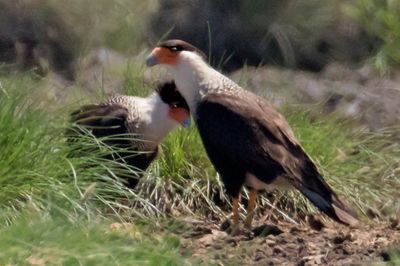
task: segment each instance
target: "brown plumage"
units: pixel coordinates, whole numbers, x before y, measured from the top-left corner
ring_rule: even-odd
[[[332,218],[341,223],[354,226],[358,221],[355,212],[344,203],[324,180],[315,165],[299,144],[284,117],[275,110],[266,100],[250,92],[243,89],[231,80],[209,66],[195,50],[182,41],[174,40],[155,48],[147,61],[148,65],[163,64],[169,66],[179,89],[185,99],[188,103],[208,155],[219,174],[228,193],[233,198],[234,225],[238,222],[238,199],[241,188],[245,185],[251,188],[251,201],[255,201],[257,191],[272,188],[276,185],[287,185],[297,189],[322,211]],[[254,202],[249,202],[247,226],[251,225]]]

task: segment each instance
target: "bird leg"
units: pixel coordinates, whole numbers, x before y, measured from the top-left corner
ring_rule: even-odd
[[[232,235],[237,235],[239,231],[239,205],[240,195],[239,195],[235,197],[232,197],[232,223],[229,230],[229,234]]]
[[[245,223],[245,227],[248,229],[251,229],[251,226],[254,215],[254,211],[256,203],[257,194],[258,194],[257,190],[253,188],[251,188],[250,192],[249,201],[248,199],[247,215]]]
[[[235,196],[237,197],[232,197],[232,214],[233,212],[232,219],[232,228],[236,228],[238,227],[238,223],[239,213],[238,214],[239,208],[239,196]]]

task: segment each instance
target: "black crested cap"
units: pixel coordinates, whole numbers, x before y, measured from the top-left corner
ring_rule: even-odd
[[[198,48],[189,43],[182,40],[176,39],[172,39],[163,42],[158,45],[158,47],[162,47],[167,48],[173,51],[179,52],[180,51],[192,51],[197,53],[201,56],[202,56],[204,60],[207,60],[207,57],[205,53]]]
[[[159,94],[162,101],[171,106],[176,107],[183,108],[189,111],[189,107],[186,101],[178,90],[174,81],[172,80],[157,85],[155,91]]]

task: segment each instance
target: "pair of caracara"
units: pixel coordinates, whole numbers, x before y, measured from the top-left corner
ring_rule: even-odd
[[[203,53],[192,45],[180,40],[169,40],[158,45],[149,56],[146,62],[149,67],[159,64],[167,66],[172,73],[175,83],[162,86],[152,95],[147,98],[121,96],[99,105],[83,108],[84,112],[74,113],[74,120],[83,125],[92,125],[91,122],[79,122],[83,118],[93,115],[97,117],[106,116],[105,118],[94,119],[94,124],[104,126],[118,126],[109,133],[140,133],[149,144],[140,147],[134,140],[132,144],[133,149],[152,152],[145,159],[131,160],[131,164],[145,170],[154,158],[159,144],[163,137],[176,126],[187,119],[190,112],[196,124],[207,154],[219,174],[232,201],[233,214],[232,221],[235,227],[238,223],[239,194],[243,186],[250,188],[250,197],[247,210],[246,228],[251,226],[258,191],[272,188],[283,185],[296,188],[319,209],[333,219],[343,224],[354,225],[358,222],[355,212],[344,203],[324,180],[315,165],[299,144],[284,117],[279,113],[264,99],[242,88],[208,64]],[[110,132],[94,129],[92,134],[101,136]]]

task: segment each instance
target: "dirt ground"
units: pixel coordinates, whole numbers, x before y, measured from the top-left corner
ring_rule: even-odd
[[[386,223],[376,222],[363,223],[355,228],[350,228],[333,223],[322,222],[314,217],[308,224],[298,225],[288,222],[278,222],[275,226],[271,223],[255,226],[251,232],[243,230],[234,236],[222,231],[220,225],[207,221],[190,219],[184,222],[190,225],[183,235],[182,247],[183,253],[192,255],[200,263],[209,263],[213,265],[366,265],[389,260],[388,252],[392,248],[400,246],[400,226],[398,220]]]

